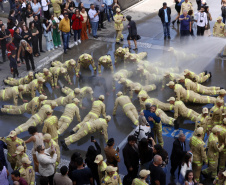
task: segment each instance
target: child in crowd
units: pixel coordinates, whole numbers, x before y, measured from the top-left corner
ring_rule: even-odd
[[[16,74],[18,78],[19,74],[17,67],[17,63],[16,52],[17,51],[13,50],[10,57],[10,65],[11,73],[13,74],[13,78],[15,78]]]

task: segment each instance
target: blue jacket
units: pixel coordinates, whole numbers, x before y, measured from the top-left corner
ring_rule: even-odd
[[[156,123],[160,123],[161,119],[160,117],[156,116],[156,114],[155,113],[151,113],[150,110],[143,110],[144,115],[151,128],[155,127],[154,126],[154,125],[153,121],[149,121],[149,119],[147,118],[152,117],[155,121]]]
[[[7,149],[7,147],[5,143],[1,140],[0,141],[0,161],[3,165],[4,166],[8,167],[7,166],[7,165],[4,153],[4,149]]]

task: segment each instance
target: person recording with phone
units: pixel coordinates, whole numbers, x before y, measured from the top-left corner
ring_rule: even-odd
[[[195,15],[197,18],[197,36],[203,36],[204,34],[205,28],[207,28],[208,22],[207,18],[207,14],[205,12],[205,8],[203,7],[201,7],[200,11],[195,14]]]

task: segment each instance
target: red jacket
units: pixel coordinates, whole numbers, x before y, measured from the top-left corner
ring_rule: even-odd
[[[76,14],[73,14],[72,18],[71,18],[73,22],[72,25],[72,29],[74,30],[78,30],[82,29],[82,25],[83,17],[81,14],[79,19],[78,17],[77,19]]]

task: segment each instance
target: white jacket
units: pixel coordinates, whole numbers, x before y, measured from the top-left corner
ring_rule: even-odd
[[[52,158],[50,155],[51,151],[52,151],[50,147],[49,149],[46,149],[44,154],[40,154],[37,152],[36,151],[36,156],[39,163],[39,173],[43,176],[47,177],[53,175],[55,170],[55,165],[57,157],[57,155],[55,152]]]

